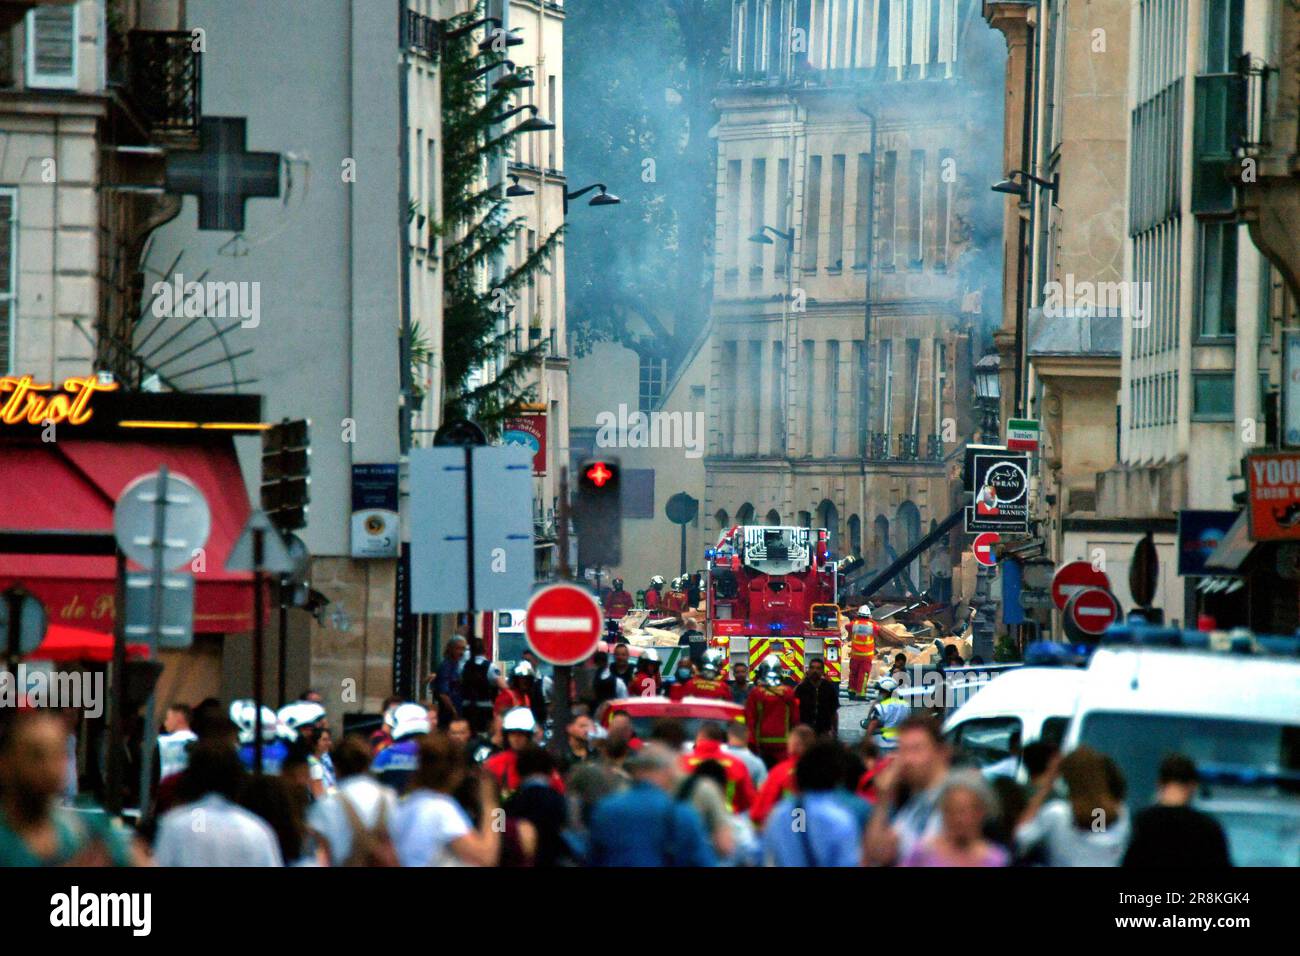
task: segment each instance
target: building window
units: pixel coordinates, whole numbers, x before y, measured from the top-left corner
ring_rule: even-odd
[[[1235,73],[1237,60],[1241,55],[1243,47],[1242,33],[1244,0],[1207,0],[1205,7],[1205,18],[1203,68],[1202,72],[1209,74],[1222,74]]]
[[[75,5],[38,7],[28,12],[26,24],[26,86],[33,88],[60,89],[74,90],[77,84],[78,50],[78,11]]]
[[[882,372],[881,419],[881,432],[888,434],[892,429],[893,401],[893,382],[892,343],[889,339],[880,343],[881,354],[880,365]]]
[[[17,223],[16,207],[17,191],[11,188],[0,189],[0,373],[9,373],[13,367],[13,331],[15,318],[17,273],[16,267]]]
[[[822,165],[822,156],[811,156],[809,164],[809,171],[805,199],[805,223],[803,239],[803,258],[802,267],[805,272],[815,271],[818,259],[818,248],[820,228],[820,200]]]
[[[956,169],[955,158],[952,150],[942,150],[940,154],[939,171],[936,194],[937,202],[936,210],[935,269],[945,270],[948,262],[951,239],[951,213],[954,188],[954,176],[949,172]]]
[[[870,259],[870,251],[868,247],[869,234],[872,184],[872,158],[870,154],[860,153],[858,157],[855,208],[855,246],[854,267],[859,269],[868,267]]]
[[[1211,338],[1225,338],[1235,336],[1236,326],[1237,225],[1235,221],[1210,221],[1201,221],[1198,238],[1198,307],[1200,336]]]
[[[773,454],[786,454],[784,426],[786,407],[784,364],[784,344],[780,341],[772,341],[771,385],[768,390],[772,398],[771,430]]]
[[[843,269],[843,257],[845,162],[846,158],[844,154],[837,154],[832,157],[831,184],[831,216],[828,259],[827,271],[838,272]]]
[[[838,435],[839,413],[839,342],[832,340],[827,343],[826,370],[827,400],[830,455],[834,457],[839,453]]]
[[[1232,372],[1193,372],[1193,398],[1192,421],[1229,422],[1233,420],[1234,402],[1234,376]]]
[[[759,158],[753,161],[751,179],[750,219],[752,231],[757,233],[765,223],[766,159]],[[750,274],[760,278],[763,272],[764,250],[768,247],[760,243],[750,243],[751,259]]]
[[[925,154],[923,150],[912,150],[910,160],[908,188],[909,192],[908,204],[909,268],[920,269],[923,262],[924,211],[923,204],[924,190]]]
[[[783,233],[789,233],[790,188],[789,159],[779,159],[777,168],[776,215],[776,227]],[[784,240],[778,240],[782,244],[775,249],[775,274],[782,277],[786,276],[788,259],[792,252],[792,245]]]
[[[803,450],[805,456],[810,457],[814,454],[814,424],[816,420],[815,399],[816,376],[814,372],[815,366],[815,341],[805,339],[802,344],[801,364],[798,370],[804,381]]]
[[[738,269],[740,264],[741,222],[741,160],[730,160],[727,165],[727,178],[726,182],[727,198],[727,228],[729,239],[730,269]]]
[[[897,174],[897,152],[888,150],[885,154],[882,181],[882,199],[880,211],[880,247],[881,269],[891,270],[894,268],[895,254],[895,241]]]
[[[641,355],[639,359],[639,376],[638,407],[641,412],[649,412],[656,408],[662,396],[665,379],[666,360],[661,357]]]

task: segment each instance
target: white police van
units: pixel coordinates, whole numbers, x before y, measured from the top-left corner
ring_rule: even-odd
[[[949,716],[943,726],[944,738],[983,768],[1004,762],[1025,745],[1041,741],[1060,747],[1064,740],[1084,674],[1082,668],[1026,666],[1005,671],[990,681]]]
[[[1226,832],[1234,865],[1300,866],[1300,638],[1253,635],[1248,631],[1200,632],[1150,627],[1113,627],[1093,654],[1081,682],[1063,750],[1085,745],[1113,757],[1125,776],[1129,809],[1137,811],[1154,801],[1158,765],[1167,754],[1180,753],[1195,761],[1202,784],[1196,806],[1217,818]]]

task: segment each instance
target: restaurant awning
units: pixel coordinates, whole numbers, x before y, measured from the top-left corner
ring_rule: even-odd
[[[194,628],[197,633],[231,633],[252,630],[252,575],[225,571],[226,561],[251,511],[232,440],[209,440],[201,444],[62,440],[49,443],[6,443],[0,446],[0,527],[15,530],[112,531],[114,502],[128,483],[165,463],[172,473],[188,478],[204,493],[212,513],[211,532],[196,579]],[[112,557],[0,554],[0,590],[19,584],[43,601],[50,623],[105,632],[112,632],[115,595],[115,561]]]

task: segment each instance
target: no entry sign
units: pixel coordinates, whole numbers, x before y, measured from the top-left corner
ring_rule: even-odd
[[[972,543],[972,551],[977,561],[982,565],[990,567],[996,566],[997,560],[993,553],[993,548],[1000,540],[1000,535],[995,532],[986,532],[976,536]]]
[[[1067,602],[1072,595],[1085,588],[1099,588],[1105,591],[1110,591],[1110,582],[1108,576],[1102,571],[1095,569],[1090,562],[1083,561],[1074,561],[1062,566],[1053,577],[1051,588],[1052,600],[1057,609],[1064,611]]]
[[[594,597],[585,589],[569,584],[556,584],[544,588],[533,595],[528,605],[525,623],[525,632],[529,646],[544,660],[554,665],[571,665],[586,659],[594,652],[604,628],[603,614]]]
[[[1116,622],[1121,616],[1121,610],[1117,600],[1109,591],[1098,588],[1085,588],[1073,594],[1066,603],[1063,621],[1066,630],[1075,640],[1101,636],[1110,625]]]

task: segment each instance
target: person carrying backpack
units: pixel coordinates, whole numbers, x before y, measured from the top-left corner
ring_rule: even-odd
[[[362,735],[354,733],[346,736],[334,749],[332,758],[338,778],[338,787],[334,793],[313,803],[308,812],[308,823],[327,842],[332,866],[398,866],[397,854],[391,835],[391,825],[396,813],[397,799],[393,790],[377,781],[370,773],[371,753],[368,743]]]
[[[462,716],[469,721],[472,734],[484,734],[492,724],[493,708],[499,689],[497,682],[497,669],[486,655],[483,640],[474,638],[471,645],[471,655],[461,674]]]

